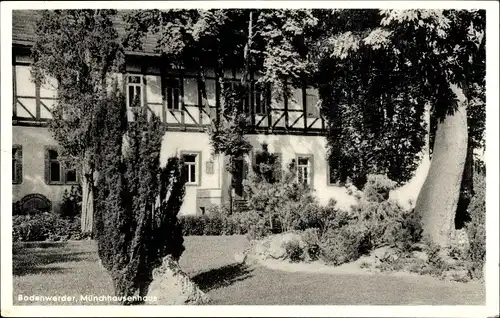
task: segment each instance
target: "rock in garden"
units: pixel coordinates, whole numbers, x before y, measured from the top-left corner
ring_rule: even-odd
[[[301,235],[297,233],[290,232],[286,233],[280,234],[272,236],[269,249],[269,257],[282,260],[286,258],[287,254],[286,247],[289,242],[295,241],[299,243],[300,248],[304,249],[306,246],[305,242],[303,242]]]
[[[246,262],[247,256],[245,253],[242,253],[240,252],[235,254],[235,261],[240,264],[242,264]]]
[[[153,280],[148,289],[146,305],[200,305],[209,303],[209,298],[204,292],[200,290],[196,284],[192,282],[188,275],[182,271],[177,261],[174,261],[170,255],[163,258],[162,265],[153,271]]]
[[[423,260],[421,261],[427,262],[428,260],[428,256],[426,252],[420,251],[414,251],[413,250],[412,255],[415,259]]]
[[[397,259],[397,256],[393,248],[386,246],[375,249],[372,253],[372,254],[375,258],[376,261],[388,261]]]

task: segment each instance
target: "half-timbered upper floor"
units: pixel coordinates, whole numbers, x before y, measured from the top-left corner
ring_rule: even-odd
[[[127,53],[125,73],[116,75],[123,85],[118,85],[124,89],[129,116],[132,117],[131,105],[133,101],[138,101],[148,112],[157,116],[166,124],[168,130],[202,131],[214,119],[220,116],[222,99],[220,89],[217,88],[214,69],[206,68],[203,80],[194,69],[173,69],[168,62],[149,50],[147,44],[145,52],[131,52]],[[256,74],[249,86],[248,98],[243,102],[250,124],[248,133],[303,134],[323,135],[325,128],[325,123],[319,111],[319,97],[317,89],[303,85],[299,87],[291,87],[289,96],[276,96],[271,89],[263,89],[256,84]],[[49,78],[44,85],[36,85],[30,75],[30,48],[34,39],[33,25],[34,17],[21,12],[16,12],[20,16],[13,20],[13,111],[12,115],[13,125],[45,125],[51,117],[51,110],[57,99],[57,81]],[[242,70],[228,68],[224,73],[224,85],[233,85],[241,82]],[[207,101],[203,101],[202,90],[204,82]]]

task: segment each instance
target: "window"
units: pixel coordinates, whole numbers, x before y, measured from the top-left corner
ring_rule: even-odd
[[[20,184],[22,183],[23,175],[22,168],[23,170],[23,163],[22,146],[18,145],[14,145],[12,148],[12,183],[15,184]]]
[[[253,93],[254,99],[254,110],[255,114],[259,115],[263,115],[266,114],[268,103],[270,99],[269,93],[269,89],[261,84],[255,84],[255,88]]]
[[[78,183],[78,178],[76,170],[67,168],[62,162],[57,149],[53,148],[47,148],[45,154],[45,178],[47,184],[74,184]]]
[[[198,185],[199,183],[199,171],[200,173],[199,164],[199,157],[200,157],[199,153],[187,152],[182,154],[183,159],[184,163],[184,170],[186,178],[186,184],[191,185]]]
[[[181,107],[181,92],[180,83],[178,79],[167,79],[165,82],[165,97],[168,111],[169,110],[176,111],[180,111]]]
[[[142,80],[142,76],[140,75],[128,75],[127,78],[127,107],[142,107],[144,102],[143,99]]]
[[[247,89],[239,80],[229,79],[225,79],[223,85],[224,90],[223,95],[224,99],[233,98],[233,103],[237,103],[236,106],[247,114],[250,113],[249,102],[250,97],[248,93]],[[231,101],[226,101],[229,102]]]
[[[308,156],[298,156],[296,161],[297,163],[297,182],[301,184],[311,185],[311,158]]]

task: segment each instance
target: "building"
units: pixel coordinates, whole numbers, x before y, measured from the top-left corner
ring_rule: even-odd
[[[209,110],[203,107],[196,72],[188,70],[171,70],[153,50],[155,41],[146,41],[144,51],[127,53],[126,73],[118,75],[126,86],[127,105],[136,98],[152,113],[156,114],[168,127],[164,137],[160,159],[163,164],[168,157],[176,154],[183,156],[190,172],[186,186],[186,195],[180,214],[203,214],[208,204],[219,204],[228,200],[230,177],[224,166],[224,157],[212,156],[208,135],[205,130],[216,113],[219,97],[216,93],[215,74],[207,69],[206,82]],[[29,194],[39,193],[53,202],[59,202],[64,190],[78,183],[79,176],[75,171],[65,169],[58,160],[58,148],[47,127],[47,122],[51,117],[50,110],[56,99],[56,85],[55,81],[39,87],[30,80],[30,47],[33,42],[36,11],[13,11],[13,17],[13,126],[13,200],[17,201]],[[252,91],[249,109],[252,123],[248,137],[255,152],[263,142],[268,144],[269,151],[280,154],[284,165],[295,159],[299,167],[298,181],[308,183],[314,190],[320,202],[325,204],[331,197],[347,206],[354,202],[345,189],[334,185],[329,176],[326,151],[325,124],[317,106],[319,100],[317,90],[310,87],[293,88],[291,98],[265,98],[257,91]],[[225,79],[235,82],[240,80],[241,72],[233,69],[225,71]],[[241,189],[235,189],[234,198],[242,197]],[[116,26],[119,33],[124,31],[123,26],[118,20]],[[244,160],[252,160],[252,153]]]

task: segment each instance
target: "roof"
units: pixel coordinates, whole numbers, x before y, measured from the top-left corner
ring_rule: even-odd
[[[12,10],[12,44],[30,46],[34,43],[36,35],[35,32],[36,20],[41,16],[41,10]],[[113,17],[115,27],[120,37],[122,37],[126,35],[125,24],[123,18],[126,13],[130,12],[130,10],[118,10],[117,15]],[[149,35],[144,39],[143,50],[136,52],[148,55],[157,55],[155,49],[157,42],[155,36]]]

